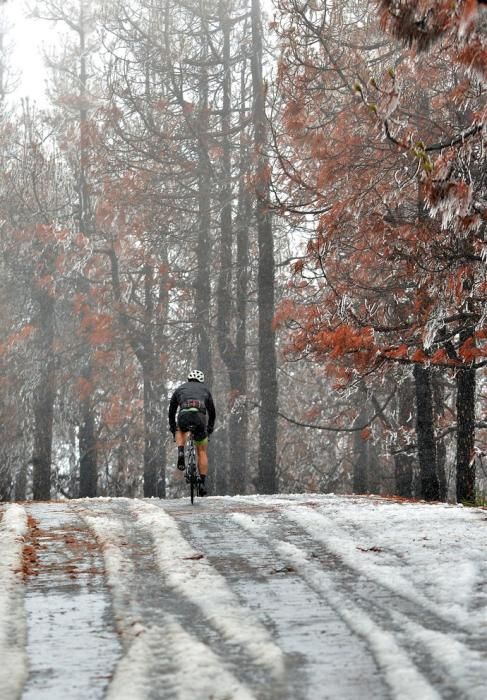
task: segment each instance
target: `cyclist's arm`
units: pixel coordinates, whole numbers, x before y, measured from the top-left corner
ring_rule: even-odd
[[[176,413],[178,405],[178,400],[175,391],[172,396],[170,401],[168,415],[170,431],[173,433],[176,431]]]
[[[208,414],[208,432],[212,432],[214,428],[214,424],[216,419],[216,413],[214,404],[211,394],[205,403]]]

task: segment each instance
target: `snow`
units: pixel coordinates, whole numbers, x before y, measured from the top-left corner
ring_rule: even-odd
[[[477,700],[484,700],[486,692],[485,680],[486,672],[486,660],[485,655],[456,640],[449,635],[436,631],[427,629],[406,619],[402,615],[397,615],[398,622],[402,627],[406,635],[416,643],[425,647],[438,666],[442,673],[449,674],[454,680],[457,687],[468,688],[468,697]],[[484,679],[482,680],[470,682],[470,679]]]
[[[22,700],[82,699],[101,700],[105,695],[108,679],[120,653],[120,646],[111,615],[111,594],[105,582],[103,560],[92,534],[85,526],[76,509],[60,504],[39,502],[28,505],[29,514],[36,525],[35,538],[37,557],[34,575],[27,575],[24,582],[24,603],[27,620],[27,654],[29,661],[29,676],[23,689]]]
[[[407,598],[435,614],[460,626],[470,626],[467,609],[479,579],[481,566],[487,546],[487,528],[482,528],[483,534],[478,532],[479,514],[462,508],[443,505],[420,506],[412,504],[395,505],[385,502],[378,502],[367,507],[360,501],[356,503],[346,498],[347,508],[340,508],[340,501],[329,507],[323,506],[317,510],[290,507],[285,516],[304,529],[359,574],[367,576],[396,593]],[[486,621],[487,607],[485,603],[478,610],[479,622]]]
[[[213,698],[217,700],[251,700],[255,697],[249,690],[239,683],[231,674],[226,671],[223,664],[207,645],[203,644],[184,630],[180,624],[173,620],[166,627],[165,641],[175,656],[183,661],[175,670],[172,679],[173,686],[177,691],[180,698]],[[190,671],[188,674],[188,669],[193,669],[194,676]]]
[[[436,700],[440,697],[411,663],[406,655],[396,643],[393,637],[379,628],[366,613],[336,590],[330,577],[318,566],[311,561],[306,553],[294,545],[277,541],[274,546],[284,562],[298,569],[312,588],[321,592],[326,591],[327,600],[354,632],[364,638],[369,644],[392,692],[393,696],[397,700]],[[236,514],[232,517],[243,527],[251,532],[261,531],[263,523],[244,514]]]
[[[27,532],[27,518],[25,509],[21,505],[13,504],[5,507],[0,525],[0,662],[0,686],[2,700],[10,700],[18,697],[27,676],[27,659],[25,651],[25,619],[24,615],[20,572],[22,565],[22,555],[24,538]]]
[[[164,656],[169,657],[172,668],[170,686],[165,685],[165,692],[175,698],[205,700],[211,697],[215,700],[251,700],[254,696],[229,673],[211,649],[189,633],[168,613],[160,613],[152,627],[144,627],[136,614],[126,614],[127,593],[130,589],[130,582],[133,571],[132,560],[123,554],[124,536],[121,524],[110,519],[85,516],[86,520],[94,530],[103,547],[109,583],[112,589],[119,629],[125,641],[127,649],[118,666],[107,695],[107,700],[142,700],[148,697],[151,689],[150,670],[155,664],[155,651],[164,650]],[[191,668],[197,673],[197,684],[193,674]],[[215,679],[219,680],[215,688]]]
[[[125,583],[130,577],[133,566],[132,562],[124,557],[122,548],[123,536],[123,529],[121,523],[107,517],[94,517],[85,515],[85,519],[92,529],[102,546],[108,581],[112,593],[112,597],[115,610],[115,620],[125,648],[125,653],[117,666],[107,694],[107,698],[126,700],[142,700],[147,697],[150,689],[148,683],[148,670],[150,666],[150,649],[147,642],[146,630],[136,615],[131,612],[127,614],[124,601],[129,593]]]
[[[310,557],[309,550],[305,552],[289,542],[274,540],[273,545],[283,561],[299,570],[313,588],[326,592],[329,601],[354,632],[367,640],[395,698],[430,698],[441,697],[419,673],[398,641],[410,649],[421,647],[450,678],[452,685],[464,689],[472,678],[466,697],[478,699],[484,698],[487,684],[487,666],[485,637],[483,633],[487,610],[486,572],[487,533],[485,512],[449,505],[394,503],[384,500],[343,497],[323,498],[296,505],[292,496],[288,508],[283,509],[283,518],[292,522],[325,548],[331,556],[331,563],[354,572],[357,589],[361,582],[372,582],[394,594],[395,606],[398,599],[410,601],[418,611],[416,620],[410,619],[391,605],[390,614],[392,634],[378,626],[367,614],[367,604],[358,606],[335,587],[333,577]],[[268,529],[268,516],[234,513],[232,518],[249,532],[256,535]],[[481,651],[462,642],[470,635],[476,645],[475,629],[479,629]],[[277,501],[263,499],[270,504]]]
[[[379,700],[435,700],[439,698],[484,699],[487,685],[487,589],[487,511],[447,505],[397,502],[381,498],[306,495],[202,498],[192,507],[187,499],[168,500],[92,499],[55,503],[4,506],[0,529],[0,680],[3,698],[45,697],[60,700],[87,697],[88,680],[96,676],[98,684],[88,697],[135,700],[158,697],[168,700],[359,700],[365,696]],[[39,575],[23,583],[19,574],[27,512],[40,522]],[[78,576],[70,582],[63,571],[67,556],[76,557]],[[31,663],[26,681],[26,650]],[[97,670],[88,669],[99,655]],[[71,550],[64,541],[77,539]]]
[[[267,631],[240,603],[223,578],[203,557],[190,546],[182,535],[174,519],[160,508],[142,503],[136,501],[131,508],[139,522],[149,529],[154,539],[159,568],[172,588],[186,597],[199,608],[208,621],[228,639],[244,648],[258,664],[265,666],[278,678],[284,673],[282,652],[276,645]]]

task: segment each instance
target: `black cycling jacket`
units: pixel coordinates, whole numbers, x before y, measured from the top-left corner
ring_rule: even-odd
[[[199,401],[206,410],[208,417],[208,432],[212,432],[213,430],[216,417],[216,413],[211,392],[205,384],[197,381],[188,381],[177,388],[172,395],[169,406],[168,418],[171,432],[176,431],[176,414],[178,407],[183,406],[186,401]]]

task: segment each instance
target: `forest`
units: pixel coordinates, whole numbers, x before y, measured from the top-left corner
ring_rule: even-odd
[[[216,404],[217,422],[210,443],[210,494],[357,493],[480,504],[487,498],[487,379],[487,145],[486,141],[487,3],[475,0],[141,0],[35,0],[24,9],[40,27],[55,26],[57,42],[44,48],[45,99],[40,102],[18,93],[9,37],[9,12],[13,0],[1,0],[0,16],[0,501],[107,496],[178,498],[187,489],[175,470],[176,451],[166,418],[170,395],[194,367],[204,371]]]

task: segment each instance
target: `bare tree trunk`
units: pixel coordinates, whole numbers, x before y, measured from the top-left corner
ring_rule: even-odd
[[[167,363],[160,360],[164,354],[168,356],[169,352],[166,323],[168,319],[169,307],[168,276],[168,265],[167,248],[163,231],[161,236],[162,242],[159,252],[162,263],[162,269],[166,271],[160,275],[158,282],[159,286],[157,312],[155,316],[157,321],[154,336],[154,359],[157,376],[156,386],[157,390],[156,400],[158,407],[157,419],[159,423],[153,426],[159,435],[157,446],[158,450],[158,478],[157,495],[161,498],[166,498],[166,480],[167,460],[163,427],[167,422],[167,407],[165,402],[167,398]]]
[[[235,468],[231,470],[231,490],[235,493],[245,493],[247,489],[248,471],[247,461],[248,443],[247,363],[246,351],[247,337],[247,303],[249,280],[249,224],[252,214],[252,203],[246,177],[249,167],[249,157],[247,141],[244,131],[247,115],[245,107],[246,81],[245,65],[242,70],[240,90],[241,100],[240,123],[240,166],[238,197],[238,208],[236,220],[237,244],[236,275],[236,319],[237,325],[235,351],[235,369],[229,378],[233,400],[230,416],[229,427]]]
[[[433,407],[431,377],[431,369],[415,363],[414,370],[417,415],[416,420],[416,426],[418,450],[418,456],[420,469],[421,497],[428,501],[440,499],[439,481],[436,470],[437,466],[437,460],[433,418]]]
[[[411,498],[413,495],[414,457],[406,451],[400,451],[394,456],[396,495],[406,498]],[[398,419],[399,429],[405,428],[407,434],[413,422],[414,408],[414,388],[408,371],[408,375],[403,382],[399,391]],[[399,448],[405,450],[406,446],[403,439],[399,443]]]
[[[96,497],[97,493],[98,466],[97,463],[97,450],[96,429],[94,411],[92,400],[92,390],[86,391],[86,395],[82,398],[81,405],[81,419],[79,427],[80,482],[79,487],[79,495],[81,498],[86,497]],[[90,357],[81,375],[83,379],[86,382],[85,387],[92,387],[92,366]]]
[[[80,480],[79,497],[97,497],[97,471],[98,473],[97,454],[96,419],[95,415],[92,359],[92,351],[89,340],[82,329],[81,338],[84,365],[81,375],[86,387],[91,387],[91,391],[84,391],[80,404],[79,447],[80,471]],[[79,92],[80,105],[79,118],[80,147],[79,154],[79,178],[78,189],[79,211],[79,230],[89,237],[92,233],[88,185],[86,175],[87,149],[87,120],[88,116],[87,105],[86,31],[86,24],[84,3],[80,1],[80,13],[78,26],[80,63]],[[87,299],[89,292],[89,285],[83,280],[82,285]]]
[[[475,439],[475,405],[476,383],[476,370],[472,368],[463,368],[458,370],[456,375],[457,393],[456,402],[457,420],[456,493],[458,502],[475,502],[475,482],[476,474],[474,457]],[[465,342],[472,334],[472,330],[468,329],[460,334],[460,343]]]
[[[165,499],[165,474],[164,463],[165,451],[163,450],[162,435],[163,416],[161,414],[161,397],[159,389],[155,381],[153,368],[146,365],[143,370],[144,392],[144,497],[151,497],[158,496]]]
[[[380,494],[382,491],[382,485],[383,475],[376,446],[369,439],[367,447],[367,456],[368,460],[367,464],[368,468],[368,492],[374,494]]]
[[[39,306],[38,327],[39,345],[38,343],[39,378],[34,394],[34,405],[33,409],[34,417],[33,454],[32,460],[33,466],[33,500],[49,500],[51,485],[52,440],[53,428],[53,408],[55,397],[55,381],[54,358],[54,299],[47,294],[39,294],[38,299]]]
[[[353,435],[354,456],[353,469],[353,493],[360,494],[364,494],[368,492],[368,482],[369,452],[367,440],[364,440],[359,429]],[[354,421],[355,428],[366,423],[367,419],[367,411],[364,406]]]
[[[437,467],[437,471],[440,491],[439,497],[441,501],[447,501],[448,492],[446,473],[446,459],[447,455],[445,442],[444,438],[439,437],[436,441]],[[444,416],[445,410],[445,403],[444,388],[441,381],[442,377],[441,371],[437,369],[432,371],[432,384],[434,412],[434,419],[436,426],[439,419]]]
[[[79,467],[80,471],[79,488],[79,498],[96,497],[97,473],[98,469],[97,460],[97,441],[95,412],[93,400],[94,392],[93,380],[92,351],[89,340],[85,333],[83,320],[86,312],[82,312],[80,320],[80,338],[82,369],[80,374],[81,382],[81,394],[79,408],[79,427],[78,431],[79,443]],[[87,299],[89,294],[88,284],[81,280],[80,284]]]
[[[241,161],[239,182],[238,207],[236,222],[237,238],[236,282],[233,286],[232,261],[233,240],[235,236],[232,213],[232,145],[230,137],[231,123],[231,78],[232,70],[230,52],[230,5],[228,1],[220,0],[219,7],[220,20],[223,34],[222,81],[223,94],[222,103],[222,159],[220,195],[220,270],[217,293],[217,336],[220,355],[228,371],[230,388],[228,403],[229,418],[228,427],[229,439],[220,441],[217,492],[245,493],[247,476],[246,435],[248,422],[245,408],[246,378],[245,354],[248,271],[248,222],[245,218],[250,215],[243,171],[245,153],[242,137],[240,152]],[[240,127],[243,133],[245,114],[245,83],[242,75],[241,96],[243,104],[241,110]],[[231,326],[234,312],[236,316],[236,326],[235,343],[231,336]],[[228,442],[231,442],[231,464],[228,460]]]
[[[211,216],[212,174],[209,161],[208,150],[209,109],[208,98],[208,75],[206,66],[208,50],[207,45],[207,26],[206,19],[201,17],[202,29],[201,70],[199,84],[198,181],[198,236],[196,248],[197,258],[197,271],[195,285],[195,310],[198,340],[198,368],[204,372],[207,383],[211,386],[213,378],[211,349],[210,316],[211,290],[210,279],[211,244],[210,230],[211,226]]]
[[[21,501],[26,500],[27,494],[27,465],[24,461],[20,466],[16,474],[14,490],[14,497],[16,501]]]
[[[223,35],[222,78],[222,107],[221,111],[222,153],[219,192],[220,208],[220,252],[219,257],[220,267],[217,290],[217,340],[219,353],[229,374],[229,380],[231,386],[235,368],[235,349],[231,336],[232,302],[232,252],[234,233],[233,228],[232,193],[232,146],[230,138],[231,118],[231,75],[230,52],[230,23],[228,2],[220,0],[218,7],[220,23]],[[217,439],[218,465],[216,491],[223,493],[234,493],[228,486],[228,437],[219,429]],[[230,385],[230,393],[226,410],[231,411],[233,389]],[[232,463],[231,472],[237,467]]]
[[[144,497],[165,497],[165,450],[163,445],[162,430],[164,423],[162,400],[163,393],[156,347],[154,341],[155,312],[154,301],[156,289],[155,284],[154,270],[152,264],[146,264],[145,269],[145,294],[144,327],[142,339],[142,348],[139,352],[138,357],[142,367],[144,387]],[[163,289],[165,285],[159,285],[159,295]]]
[[[231,437],[232,453],[232,467],[230,473],[232,493],[241,494],[245,493],[247,489],[248,416],[247,399],[247,374],[246,351],[248,275],[248,257],[249,235],[248,223],[251,213],[251,205],[249,195],[242,175],[239,196],[239,209],[236,223],[237,231],[237,271],[236,290],[237,300],[236,307],[237,325],[235,355],[235,369],[230,375],[230,386],[233,402],[231,408],[229,424],[229,433]]]
[[[259,454],[257,490],[262,493],[274,493],[277,489],[277,468],[276,459],[278,386],[277,381],[277,362],[275,344],[275,332],[273,327],[274,303],[275,269],[271,212],[269,204],[269,164],[265,152],[267,137],[265,106],[265,88],[262,72],[262,59],[263,51],[260,0],[252,0],[251,6],[252,22],[252,70],[254,138],[257,166],[255,190],[256,194],[256,217],[258,237],[258,304],[259,314],[258,343],[260,404],[259,409]]]

